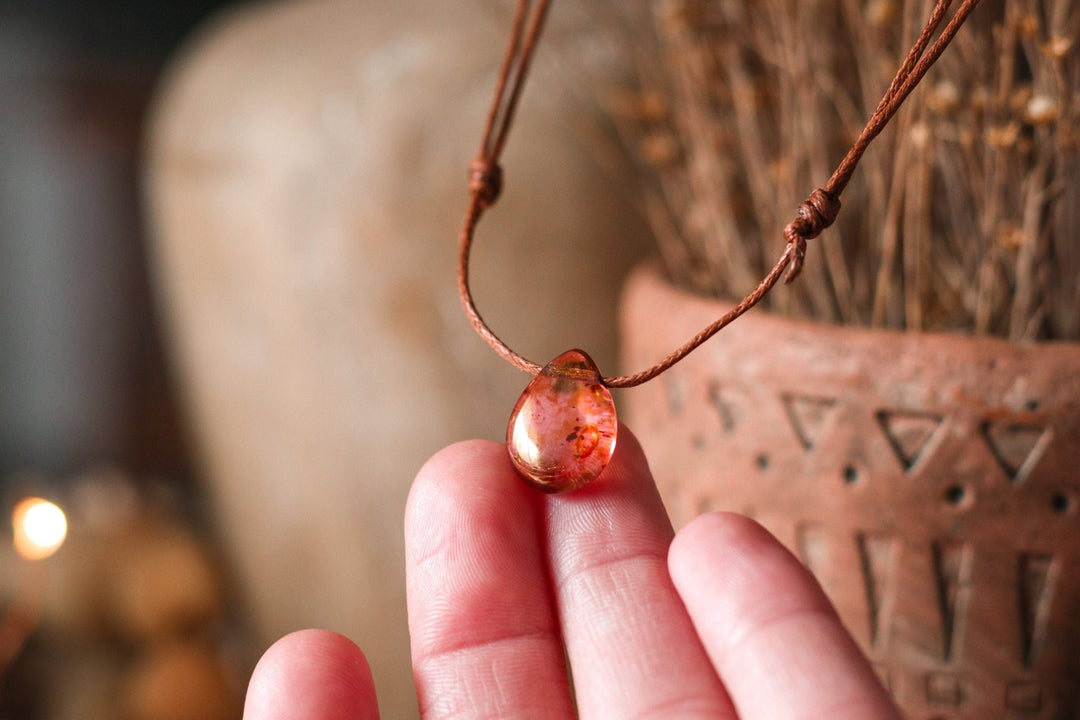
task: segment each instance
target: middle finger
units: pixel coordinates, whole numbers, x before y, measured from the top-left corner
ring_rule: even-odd
[[[620,427],[620,440],[610,465],[596,483],[570,495],[549,497],[546,506],[549,564],[581,718],[736,718],[732,705],[706,654],[669,576],[666,557],[674,533],[653,483],[641,448],[625,427]]]

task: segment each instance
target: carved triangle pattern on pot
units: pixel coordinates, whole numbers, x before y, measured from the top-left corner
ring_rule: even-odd
[[[1003,422],[986,422],[981,426],[982,433],[996,460],[1012,483],[1019,482],[1026,478],[1035,464],[1039,461],[1051,441],[1051,434],[1047,429],[1035,425],[1019,424]]]
[[[943,644],[943,657],[946,661],[951,660],[963,634],[965,617],[970,585],[972,554],[970,543],[957,542],[934,542],[932,548],[933,560],[941,621]]]
[[[878,410],[876,417],[892,449],[906,472],[910,472],[919,461],[934,435],[943,422],[943,416],[929,413],[914,412],[895,410]]]
[[[880,648],[886,641],[886,630],[890,621],[892,600],[894,596],[894,581],[896,556],[898,551],[898,544],[895,538],[886,536],[865,534],[860,532],[855,537],[859,552],[865,586],[871,647]]]
[[[1023,663],[1026,668],[1033,668],[1045,638],[1046,630],[1053,593],[1053,559],[1050,555],[1034,553],[1025,553],[1020,556],[1018,585],[1020,617],[1023,641]]]
[[[810,450],[820,438],[823,430],[831,416],[835,412],[837,403],[834,398],[811,396],[785,393],[780,396],[785,412],[794,432],[805,450]]]
[[[797,554],[807,568],[821,581],[821,575],[827,562],[828,542],[825,531],[819,524],[801,524],[797,527],[795,539]]]

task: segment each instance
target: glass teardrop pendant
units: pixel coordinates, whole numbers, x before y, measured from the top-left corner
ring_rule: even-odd
[[[557,493],[575,490],[594,480],[608,464],[616,443],[617,423],[614,403],[596,365],[587,354],[579,350],[570,350],[553,359],[528,385],[515,405],[508,424],[506,442],[512,463],[530,485],[545,492]]]

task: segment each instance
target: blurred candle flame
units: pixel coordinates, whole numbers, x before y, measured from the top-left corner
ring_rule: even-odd
[[[44,499],[31,497],[20,501],[14,509],[12,517],[14,547],[21,557],[27,560],[42,560],[54,554],[64,542],[67,532],[67,521],[63,511],[55,504]]]

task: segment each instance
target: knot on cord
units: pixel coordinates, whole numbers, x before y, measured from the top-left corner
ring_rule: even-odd
[[[498,198],[502,188],[502,171],[498,163],[493,160],[483,157],[476,157],[469,165],[469,190],[477,199],[481,208],[485,209],[493,205]]]
[[[792,249],[791,264],[785,279],[786,284],[792,282],[801,271],[806,251],[807,240],[815,238],[835,221],[842,205],[839,200],[818,187],[798,207],[798,216],[785,227],[783,233],[785,240]]]

